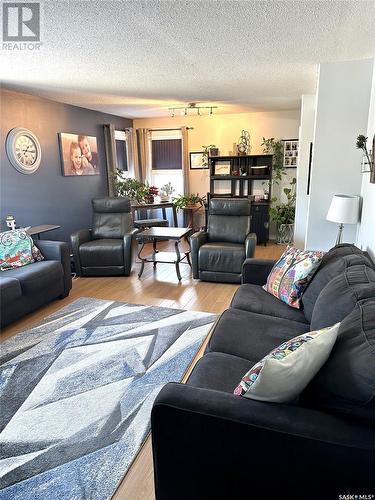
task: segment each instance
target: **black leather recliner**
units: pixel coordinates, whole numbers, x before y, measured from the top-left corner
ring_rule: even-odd
[[[103,197],[92,199],[93,213],[93,222],[92,229],[79,230],[71,235],[71,243],[77,276],[91,276],[130,275],[136,243],[134,235],[139,231],[133,228],[130,200],[124,197],[118,198]]]
[[[208,281],[235,283],[241,283],[242,264],[246,259],[254,256],[257,239],[256,234],[250,233],[251,209],[251,203],[248,199],[214,198],[210,200],[208,216],[208,226],[206,232],[198,232],[192,235],[190,239],[193,274],[193,278]]]

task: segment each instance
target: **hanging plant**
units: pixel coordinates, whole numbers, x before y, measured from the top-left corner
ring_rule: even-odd
[[[361,149],[363,152],[366,158],[368,164],[371,172],[373,167],[369,152],[367,148],[367,142],[368,138],[363,135],[358,135],[357,139],[356,144],[357,149]]]

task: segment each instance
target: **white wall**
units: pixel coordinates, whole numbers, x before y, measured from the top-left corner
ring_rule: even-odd
[[[357,135],[367,129],[374,60],[369,59],[365,60],[334,63],[325,63],[320,65],[317,94],[310,196],[307,219],[306,248],[327,250],[333,246],[337,232],[337,226],[325,219],[333,194],[338,193],[356,195],[361,194],[362,176],[358,159],[358,152],[355,145]],[[356,242],[357,226],[348,224],[345,228],[343,241]]]
[[[362,177],[362,189],[361,193],[363,200],[362,216],[358,236],[357,245],[363,249],[368,251],[375,260],[375,184],[370,184],[370,174],[364,174]],[[372,142],[375,132],[375,63],[374,67],[372,83],[372,92],[367,131],[368,143],[372,148]],[[358,151],[358,165],[362,155]]]
[[[306,232],[309,197],[307,193],[310,150],[310,144],[313,140],[314,131],[315,107],[316,95],[303,95],[301,103],[301,116],[299,134],[299,154],[297,174],[297,192],[295,226],[294,239],[294,243],[297,248],[304,249],[305,247]]]

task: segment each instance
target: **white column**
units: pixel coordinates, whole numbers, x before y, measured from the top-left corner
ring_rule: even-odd
[[[327,250],[334,245],[337,231],[335,224],[325,219],[333,194],[361,195],[362,176],[358,159],[358,152],[355,145],[357,136],[367,130],[368,117],[374,60],[367,60],[320,64],[319,73],[313,145],[313,156],[306,235],[306,248],[311,249]],[[343,242],[356,242],[357,225],[346,225],[344,231]]]

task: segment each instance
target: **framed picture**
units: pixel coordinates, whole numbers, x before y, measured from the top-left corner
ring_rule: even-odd
[[[191,152],[189,153],[190,161],[190,169],[208,169],[208,165],[207,158],[204,152]]]
[[[284,145],[284,167],[287,168],[296,168],[298,164],[298,139],[285,139],[284,141],[283,139]]]
[[[221,161],[216,161],[214,165],[214,170],[213,175],[220,176],[227,176],[231,174],[231,161],[229,160],[225,160]]]
[[[59,141],[61,161],[62,171],[62,176],[77,176],[98,175],[99,173],[98,162],[97,137],[89,136],[82,134],[58,133]]]

